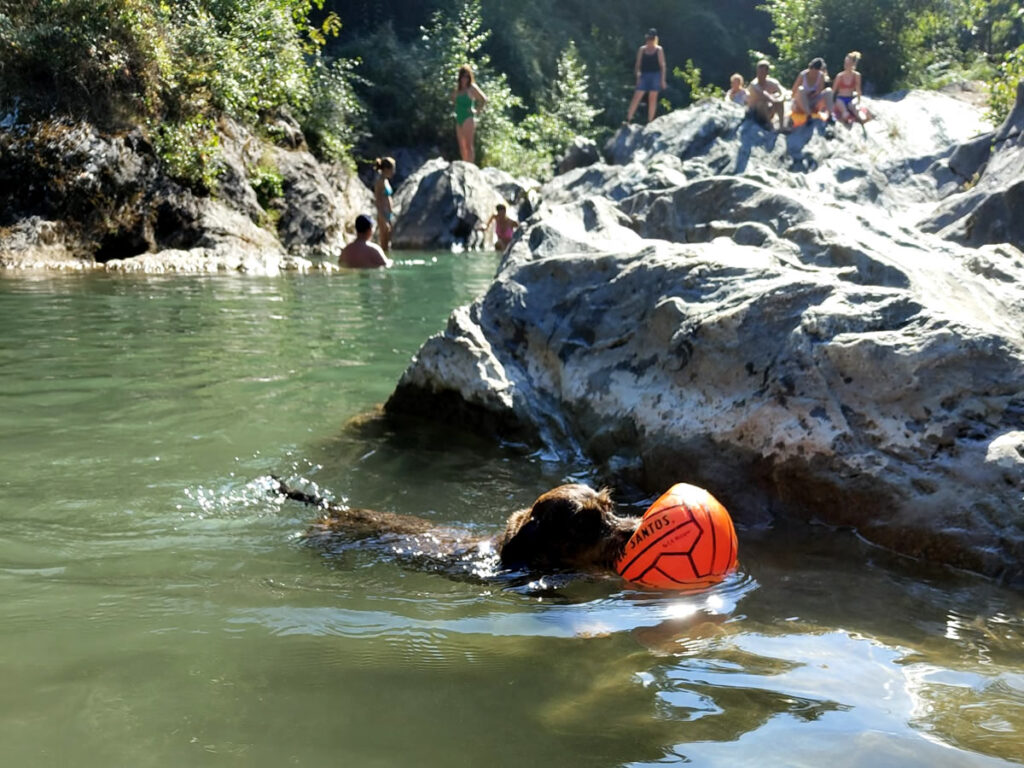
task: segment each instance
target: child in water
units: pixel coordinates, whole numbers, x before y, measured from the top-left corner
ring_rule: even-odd
[[[502,251],[506,248],[514,235],[515,231],[518,227],[518,222],[510,218],[506,215],[507,207],[503,204],[496,205],[496,211],[488,220],[483,229],[485,232],[494,222],[495,228],[495,250]]]

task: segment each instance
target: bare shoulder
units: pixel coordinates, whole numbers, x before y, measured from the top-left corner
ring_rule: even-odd
[[[391,259],[387,256],[381,247],[375,243],[368,243],[368,245],[374,252],[379,260],[378,266],[386,268],[391,267],[393,263]]]

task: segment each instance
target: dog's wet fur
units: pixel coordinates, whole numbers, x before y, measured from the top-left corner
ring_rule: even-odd
[[[340,534],[348,538],[386,540],[397,544],[403,540],[417,541],[419,546],[429,539],[432,560],[450,561],[452,574],[465,570],[463,564],[468,551],[489,545],[498,556],[502,569],[539,574],[566,571],[582,572],[614,569],[614,565],[639,523],[639,518],[618,516],[608,489],[596,490],[581,484],[562,485],[544,493],[528,508],[515,512],[508,518],[504,531],[493,537],[481,537],[439,526],[418,517],[331,504],[320,497],[293,489],[278,479],[278,492],[288,498],[320,507],[324,512],[311,526],[309,536],[317,540]]]

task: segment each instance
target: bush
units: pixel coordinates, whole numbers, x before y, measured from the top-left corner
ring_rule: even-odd
[[[523,100],[512,91],[505,74],[494,70],[489,56],[482,50],[491,33],[483,25],[479,0],[467,0],[454,19],[435,13],[429,26],[423,29],[422,71],[438,74],[420,80],[416,99],[420,114],[437,132],[433,139],[454,149],[450,94],[455,84],[459,67],[467,63],[473,68],[480,88],[487,98],[486,108],[476,128],[480,165],[489,165],[517,174],[545,179],[552,175],[556,156],[564,151],[576,135],[592,132],[592,120],[600,112],[589,104],[589,79],[575,44],[569,41],[559,58],[555,76],[541,95],[537,113],[526,115]]]
[[[135,123],[149,125],[169,173],[206,190],[216,178],[215,145],[208,137],[213,120],[224,114],[256,127],[264,114],[285,109],[307,122],[316,146],[333,159],[344,158],[358,134],[361,111],[351,89],[352,65],[342,60],[327,65],[319,55],[320,48],[341,26],[336,14],[329,13],[318,26],[309,24],[309,13],[322,7],[323,0],[83,0],[0,0],[0,103],[6,111],[16,107],[31,118],[56,112],[90,120],[105,128]],[[189,151],[187,141],[199,142]]]
[[[208,194],[216,189],[217,179],[222,170],[220,155],[220,144],[215,124],[212,119],[205,117],[196,117],[185,121],[166,123],[159,126],[154,133],[154,145],[167,173],[170,177],[202,194]]]
[[[1014,106],[1019,82],[1024,81],[1024,43],[1017,48],[1005,54],[996,76],[988,82],[989,98],[989,111],[988,116],[997,126],[1004,121]]]
[[[365,135],[364,127],[366,116],[365,109],[355,94],[353,84],[361,79],[355,74],[356,63],[346,59],[338,59],[328,62],[318,53],[313,60],[311,71],[312,77],[309,97],[304,104],[298,105],[298,113],[311,147],[319,156],[336,162],[351,163],[353,146]]]
[[[122,124],[139,115],[157,115],[162,105],[160,81],[170,71],[166,39],[159,33],[156,9],[150,0],[1,0],[0,5],[0,103],[6,111],[16,106],[28,115],[43,115],[55,111],[91,118],[103,126]]]

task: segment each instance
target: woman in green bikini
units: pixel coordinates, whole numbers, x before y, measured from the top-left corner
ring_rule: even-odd
[[[458,69],[458,81],[457,88],[451,92],[451,98],[454,103],[456,124],[456,137],[458,142],[461,159],[471,163],[475,162],[474,140],[475,128],[475,115],[486,103],[486,97],[476,84],[472,70],[468,65],[464,65]]]

